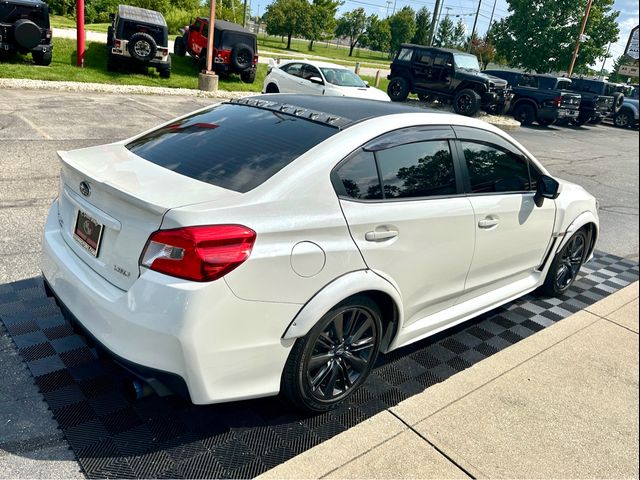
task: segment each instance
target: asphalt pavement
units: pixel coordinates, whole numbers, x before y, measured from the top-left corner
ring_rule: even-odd
[[[122,139],[177,116],[211,103],[208,99],[174,97],[135,96],[37,91],[4,90],[0,97],[0,288],[13,281],[37,276],[41,234],[47,209],[57,194],[59,166],[55,151],[85,147]],[[522,128],[511,133],[545,164],[552,174],[583,185],[600,200],[602,230],[598,246],[601,250],[638,261],[638,132],[601,125],[578,128]],[[9,477],[51,477],[68,478],[81,476],[63,438],[8,337],[0,332],[0,370],[3,374],[3,387],[0,391],[0,472]]]

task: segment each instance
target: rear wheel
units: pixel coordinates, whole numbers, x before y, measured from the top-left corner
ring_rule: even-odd
[[[588,237],[585,230],[581,229],[574,234],[555,257],[542,287],[542,292],[549,296],[557,296],[562,294],[573,284],[586,257],[588,249]]]
[[[381,313],[378,305],[366,296],[357,295],[339,304],[324,315],[305,337],[297,339],[288,358],[283,374],[282,391],[294,405],[306,411],[319,412],[330,410],[349,397],[367,378],[376,360],[380,346],[381,330]]]
[[[32,55],[34,61],[37,65],[44,66],[48,66],[51,64],[52,60],[52,51],[48,50],[50,51],[42,52],[33,52]]]
[[[254,52],[252,48],[247,45],[243,43],[237,43],[232,50],[230,58],[231,63],[234,68],[238,71],[243,71],[251,67],[253,60],[254,56]]]
[[[132,35],[127,46],[130,55],[135,59],[144,62],[150,61],[155,57],[157,50],[157,45],[154,39],[150,34],[143,32],[138,32]]]
[[[402,77],[396,77],[392,78],[387,87],[387,92],[389,96],[392,101],[405,101],[409,94],[409,87],[408,83],[406,79]]]
[[[545,127],[549,126],[554,123],[554,120],[546,119],[537,119],[537,123],[541,126]]]
[[[480,109],[481,105],[481,98],[479,94],[473,90],[469,89],[463,89],[455,94],[453,102],[454,111],[458,114],[468,116],[475,116]]]
[[[169,55],[168,60],[165,64],[164,64],[157,66],[157,70],[161,78],[170,78],[171,74],[172,66],[171,58]]]
[[[535,108],[531,105],[527,103],[519,103],[514,109],[513,114],[514,118],[518,121],[523,125],[528,126],[532,124],[536,118],[536,113]]]
[[[245,83],[252,83],[255,81],[256,75],[256,69],[252,68],[241,72],[240,76],[242,81]]]

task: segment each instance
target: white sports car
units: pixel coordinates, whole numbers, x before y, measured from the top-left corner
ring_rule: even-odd
[[[426,112],[405,105],[348,98],[288,95],[264,95],[210,106],[118,143],[59,153],[62,163],[59,197],[52,204],[44,232],[42,266],[46,286],[72,320],[107,351],[159,393],[179,392],[198,405],[284,393],[295,405],[313,411],[329,410],[364,383],[379,352],[388,352],[439,332],[541,287],[544,294],[559,295],[571,286],[582,264],[591,257],[598,233],[597,201],[580,186],[552,178],[532,154],[504,132],[482,121],[451,114]]]
[[[263,93],[294,93],[310,95],[343,96],[385,101],[390,101],[389,96],[381,90],[371,87],[352,71],[340,65],[306,60],[291,60],[277,66],[271,59],[268,73],[265,79],[263,87]]]

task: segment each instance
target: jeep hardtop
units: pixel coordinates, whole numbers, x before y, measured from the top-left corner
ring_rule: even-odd
[[[392,101],[404,101],[411,92],[417,94],[421,100],[437,99],[441,101],[452,102],[455,112],[464,115],[473,116],[481,109],[493,113],[500,113],[508,109],[512,96],[510,88],[505,80],[482,73],[476,56],[456,50],[409,44],[403,44],[396,54],[391,65],[391,71],[387,78],[390,80],[387,91]]]
[[[21,53],[31,53],[35,63],[44,66],[50,65],[52,58],[52,33],[50,27],[48,4],[40,0],[0,0],[0,54],[20,52]]]
[[[161,77],[166,78],[170,77],[171,71],[171,61],[168,44],[168,30],[166,21],[160,12],[127,5],[119,5],[117,13],[111,15],[112,25],[108,27],[107,40],[107,51],[108,55],[107,66],[109,70],[114,70],[121,66],[130,65],[143,65],[156,68]]]

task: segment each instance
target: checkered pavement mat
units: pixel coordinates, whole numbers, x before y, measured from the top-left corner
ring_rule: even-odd
[[[0,319],[14,342],[86,475],[90,478],[120,477],[141,478],[252,478],[384,410],[605,297],[638,279],[638,263],[598,252],[593,261],[584,267],[580,278],[565,295],[559,298],[544,299],[529,295],[438,335],[383,356],[369,379],[350,401],[334,411],[314,416],[302,416],[274,398],[199,407],[177,397],[148,397],[136,402],[128,401],[121,388],[126,374],[110,360],[101,358],[71,328],[52,299],[45,296],[40,277],[0,286]]]

